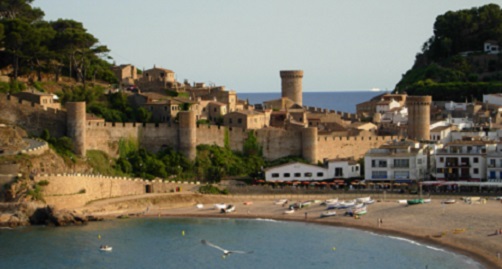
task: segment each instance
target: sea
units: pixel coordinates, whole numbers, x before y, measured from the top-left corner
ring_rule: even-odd
[[[302,98],[303,106],[315,107],[320,108],[351,113],[355,113],[357,104],[367,101],[376,96],[386,92],[380,91],[331,91],[329,92],[325,91],[323,92],[303,92]],[[242,100],[248,100],[250,104],[261,104],[265,101],[278,99],[282,96],[280,92],[270,93],[262,93],[237,93],[238,98]]]
[[[324,269],[328,268],[345,269],[363,268],[382,269],[396,268],[417,269],[449,268],[459,269],[483,268],[480,264],[465,256],[403,238],[382,235],[354,229],[298,222],[277,221],[266,219],[196,218],[153,218],[116,219],[90,223],[84,226],[60,227],[24,227],[11,230],[0,230],[0,268],[10,269],[25,268],[53,269],[74,268],[117,268],[126,269],[151,268],[192,268],[196,269],[235,268],[249,269],[264,268],[284,269],[301,268]],[[242,251],[247,254],[237,253],[224,257],[221,250],[201,243],[202,239],[224,249]],[[99,251],[100,245],[108,245],[112,247],[112,252]]]

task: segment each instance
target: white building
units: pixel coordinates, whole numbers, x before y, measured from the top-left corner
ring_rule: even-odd
[[[431,141],[435,141],[443,144],[449,142],[450,134],[452,130],[453,129],[449,126],[437,126],[439,127],[432,128],[430,131],[430,139]]]
[[[360,167],[359,163],[354,160],[340,159],[334,159],[332,160],[328,160],[328,169],[330,178],[344,179],[355,178],[360,177]]]
[[[389,99],[391,100],[387,100],[379,101],[376,106],[376,112],[382,114],[395,108],[397,108],[401,107],[401,104],[395,100],[393,99]]]
[[[445,145],[444,148],[436,151],[435,160],[436,169],[433,174],[437,180],[453,180],[451,181],[466,180],[479,181],[486,178],[486,156],[487,152],[492,152],[496,150],[496,142],[464,137],[463,140],[456,140]]]
[[[495,41],[488,41],[484,42],[484,52],[490,54],[498,54],[500,52],[498,43]]]
[[[491,182],[501,182],[502,180],[502,144],[497,144],[495,151],[487,152],[486,156],[487,172],[487,180]]]
[[[379,148],[370,150],[366,153],[364,158],[365,164],[365,180],[386,181],[392,181],[405,182],[409,181],[422,180],[428,177],[427,166],[427,145],[421,145],[417,142],[411,141],[397,141],[387,145],[383,145]]]
[[[302,181],[311,181],[324,180],[329,178],[327,168],[309,164],[296,162],[294,163],[290,163],[265,169],[265,181],[291,181],[295,180]]]
[[[491,94],[483,95],[483,103],[485,103],[493,105],[502,106],[502,95],[501,93],[497,93],[495,94]]]
[[[380,121],[383,123],[391,123],[399,125],[408,123],[408,108],[406,107],[397,107],[399,108],[394,108],[384,113],[383,114]]]
[[[322,167],[315,165],[307,164],[298,162],[285,164],[265,169],[265,181],[291,181],[295,180],[302,181],[315,181],[328,180],[336,178],[341,179],[341,178],[346,179],[351,178],[360,177],[360,166],[356,161],[336,159],[327,161],[327,167]]]

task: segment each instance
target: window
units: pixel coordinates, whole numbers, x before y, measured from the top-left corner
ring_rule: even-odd
[[[279,173],[272,173],[271,177],[272,175],[272,178],[278,178],[279,177]]]
[[[387,161],[385,160],[372,160],[372,167],[387,167]]]
[[[473,171],[474,174],[479,174],[479,169],[478,168],[474,168]]]
[[[304,172],[304,177],[312,177],[312,173],[310,172],[306,172],[305,174]]]
[[[443,163],[444,161],[444,157],[440,157],[439,159],[440,163]]]
[[[474,163],[478,163],[479,162],[479,158],[478,157],[474,157],[473,161]]]
[[[217,108],[213,108],[215,109],[212,111],[217,112]]]
[[[288,178],[290,177],[290,173],[285,173],[284,172],[283,177]]]
[[[409,159],[394,159],[394,167],[403,168],[409,168]]]
[[[372,178],[375,179],[386,179],[387,177],[387,172],[385,171],[372,171]]]
[[[436,172],[439,173],[443,173],[444,171],[444,169],[442,168],[437,168]]]
[[[341,168],[335,168],[335,177],[343,177],[343,169]]]
[[[232,118],[229,118],[229,124],[232,124],[233,123]]]
[[[324,175],[324,173],[322,172],[318,172],[317,175],[317,177],[323,177]]]
[[[238,124],[242,124],[242,118],[238,118],[237,121]]]
[[[294,173],[294,177],[301,177],[301,173]]]
[[[395,171],[394,175],[395,179],[409,179],[409,171]]]

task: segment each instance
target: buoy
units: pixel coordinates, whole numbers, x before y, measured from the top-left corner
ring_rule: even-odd
[[[186,231],[182,230],[182,236],[185,236],[185,232]]]
[[[337,249],[334,247],[331,249],[334,251]]]
[[[98,235],[98,239],[101,239],[101,235],[99,233]]]

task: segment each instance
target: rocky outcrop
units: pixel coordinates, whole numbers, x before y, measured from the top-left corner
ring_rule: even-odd
[[[88,222],[87,218],[83,215],[75,211],[61,210],[56,210],[51,206],[44,206],[46,207],[41,207],[35,210],[34,214],[30,216],[30,223],[33,225],[52,225],[57,226],[80,225],[85,224]]]
[[[37,203],[4,203],[0,205],[0,227],[12,227],[32,225],[66,226],[71,225],[82,225],[88,223],[88,218],[85,216],[75,211],[61,210],[57,210],[53,207]]]

